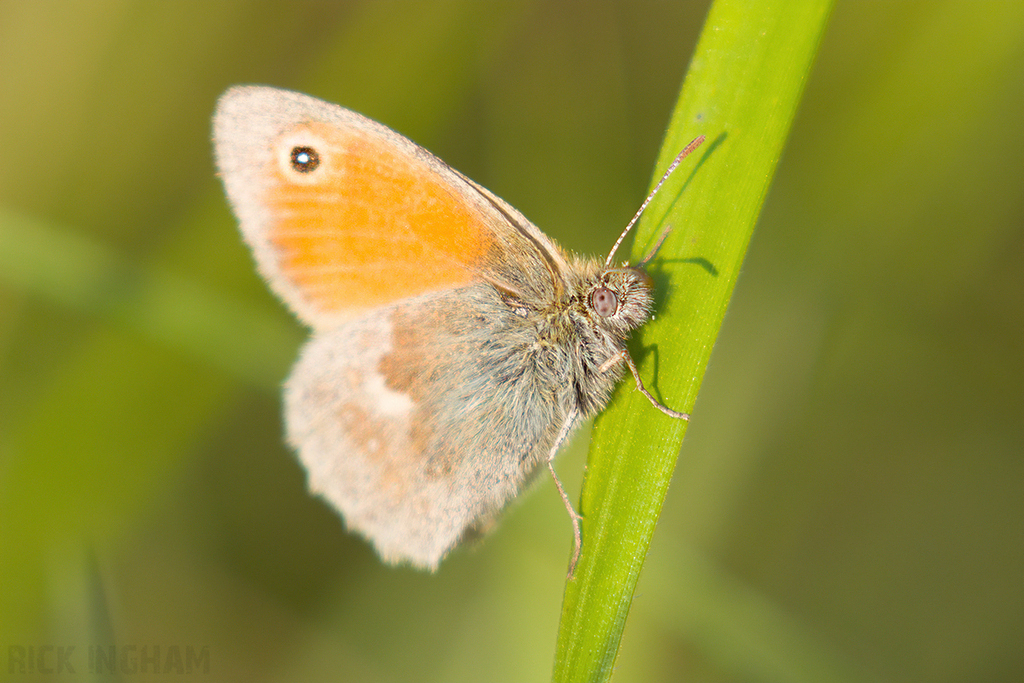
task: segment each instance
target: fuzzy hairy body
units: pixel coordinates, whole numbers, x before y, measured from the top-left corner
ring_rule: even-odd
[[[305,349],[286,387],[288,437],[309,471],[311,487],[341,509],[347,525],[370,539],[385,560],[433,568],[468,530],[487,524],[518,492],[545,462],[566,419],[578,422],[603,408],[622,372],[619,363],[603,370],[601,366],[623,349],[627,330],[606,326],[588,304],[591,292],[607,274],[595,261],[572,262],[565,279],[562,298],[541,303],[525,301],[484,282],[403,302],[383,314],[357,320],[315,335]],[[632,296],[646,320],[650,302],[646,284]]]

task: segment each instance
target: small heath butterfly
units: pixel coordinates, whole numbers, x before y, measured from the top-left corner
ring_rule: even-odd
[[[652,305],[652,281],[641,266],[612,266],[614,252],[640,213],[629,224],[605,261],[568,255],[513,207],[399,134],[350,110],[295,92],[256,86],[232,88],[220,98],[214,120],[215,160],[244,237],[269,285],[312,332],[284,388],[287,439],[308,471],[310,488],[337,508],[348,527],[368,538],[386,563],[407,563],[432,571],[467,532],[484,528],[539,470],[550,463],[575,426],[602,409],[626,366],[653,404],[674,418],[689,418],[659,404],[643,386],[625,346],[629,333],[649,319]],[[574,568],[580,549],[579,518],[555,476],[575,530]],[[703,140],[699,137],[681,153],[672,167]]]

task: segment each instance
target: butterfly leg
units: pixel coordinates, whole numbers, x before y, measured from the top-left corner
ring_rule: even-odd
[[[672,225],[668,225],[662,232],[654,246],[646,256],[641,261],[636,264],[635,268],[644,268],[647,264],[658,252],[668,236],[672,229]]]
[[[582,542],[580,521],[582,520],[582,516],[576,512],[553,467],[553,460],[560,447],[564,443],[579,417],[579,411],[574,407],[567,416],[557,436],[547,458],[547,464],[555,483],[557,489],[569,514],[573,526],[574,536],[574,550],[567,578],[572,578],[580,555]]]
[[[690,416],[689,414],[673,410],[659,402],[645,387],[640,377],[634,362],[626,349],[623,349],[617,354],[611,357],[600,366],[599,372],[605,372],[619,362],[624,361],[630,370],[636,382],[637,390],[641,392],[653,405],[668,416],[678,419],[689,420]]]

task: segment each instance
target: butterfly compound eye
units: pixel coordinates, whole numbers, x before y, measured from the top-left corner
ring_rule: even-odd
[[[618,307],[618,297],[613,291],[604,287],[593,290],[591,297],[591,305],[595,312],[602,317],[610,317],[615,313]]]
[[[320,164],[320,156],[314,148],[306,146],[296,146],[292,148],[290,155],[290,162],[293,169],[298,173],[307,174],[313,172]]]

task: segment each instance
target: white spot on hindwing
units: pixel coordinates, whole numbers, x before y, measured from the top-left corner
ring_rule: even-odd
[[[387,343],[387,348],[382,344],[373,366],[365,371],[362,389],[374,410],[379,415],[391,417],[401,417],[409,415],[414,407],[413,401],[405,394],[392,390],[386,386],[384,377],[377,368],[377,364],[384,355],[390,351],[391,344]]]

